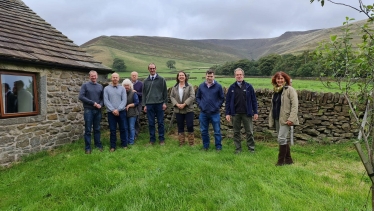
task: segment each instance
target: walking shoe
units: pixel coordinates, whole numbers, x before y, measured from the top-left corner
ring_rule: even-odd
[[[85,154],[91,154],[91,150],[89,149],[87,150],[85,150]]]
[[[243,151],[237,150],[233,153],[235,154],[239,154]]]
[[[249,149],[250,154],[251,153],[255,153],[255,150],[253,149]]]
[[[165,143],[164,141],[160,141],[160,145],[162,146],[166,144]]]
[[[209,148],[204,148],[204,147],[199,150],[203,151],[208,151]]]
[[[222,149],[218,148],[216,148],[217,153],[218,152],[221,152]]]
[[[97,149],[101,152],[103,152],[103,148],[99,148]]]
[[[129,148],[127,146],[122,148],[125,149],[125,150]]]
[[[115,148],[112,148],[111,147],[110,152],[114,152],[115,150]]]

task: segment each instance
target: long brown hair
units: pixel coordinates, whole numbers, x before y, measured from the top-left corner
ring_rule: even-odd
[[[180,73],[183,73],[184,74],[186,79],[185,80],[186,85],[188,81],[188,79],[187,74],[183,71],[181,71],[177,73],[176,79],[177,83],[179,83],[179,79],[178,78]]]
[[[273,85],[277,85],[276,80],[279,76],[282,76],[286,82],[287,85],[290,85],[290,79],[291,79],[289,75],[284,72],[280,71],[278,72],[276,72],[272,78],[272,83]]]

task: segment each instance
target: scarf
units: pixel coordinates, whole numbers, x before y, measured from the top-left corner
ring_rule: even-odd
[[[285,84],[281,84],[283,85],[281,86],[274,85],[274,88],[273,89],[275,93],[277,93],[281,92],[286,83],[283,83]]]

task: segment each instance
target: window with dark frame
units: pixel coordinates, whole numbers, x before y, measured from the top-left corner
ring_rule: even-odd
[[[10,72],[0,71],[0,81],[1,85],[0,90],[0,118],[5,118],[36,115],[39,114],[39,108],[37,92],[36,73],[28,73]]]

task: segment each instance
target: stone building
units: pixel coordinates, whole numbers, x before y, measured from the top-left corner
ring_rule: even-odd
[[[0,0],[0,127],[0,165],[7,165],[18,160],[23,155],[44,150],[48,150],[60,145],[78,140],[83,136],[84,128],[82,104],[78,99],[80,87],[88,78],[88,71],[95,70],[99,73],[99,80],[105,80],[108,74],[112,73],[111,69],[94,60],[94,59],[65,36],[42,19],[20,0]]]

